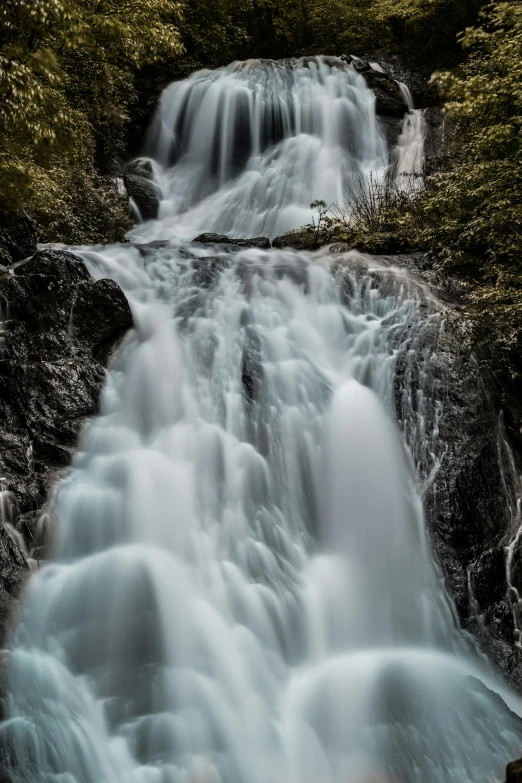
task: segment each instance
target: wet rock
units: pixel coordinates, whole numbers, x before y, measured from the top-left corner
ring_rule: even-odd
[[[24,555],[4,526],[0,524],[0,647],[4,648],[8,637],[8,630],[12,613],[22,589],[28,570],[28,565]]]
[[[347,63],[353,67],[357,72],[361,73],[365,73],[371,71],[372,67],[368,61],[364,59],[354,55],[349,55],[343,54],[340,58],[342,61]]]
[[[139,158],[127,164],[125,174],[128,176],[136,176],[151,180],[153,179],[153,166],[151,160],[144,158]]]
[[[289,232],[276,238],[272,242],[272,247],[277,249],[292,248],[298,250],[312,250],[317,249],[317,240],[315,231],[304,227],[304,228]]]
[[[0,783],[13,783],[11,777],[3,764],[0,764]]]
[[[522,594],[522,537],[514,543],[511,567],[511,574],[514,585],[521,596]]]
[[[440,379],[447,387],[440,423],[440,438],[448,445],[441,469],[428,503],[430,520],[446,579],[464,627],[475,633],[482,648],[499,666],[516,687],[522,687],[520,665],[522,659],[521,650],[515,646],[513,620],[506,602],[507,586],[504,542],[511,523],[505,490],[503,473],[499,463],[497,446],[500,404],[494,386],[473,356],[463,355],[461,325],[457,322],[444,338],[440,347]]]
[[[380,81],[370,85],[376,97],[376,112],[379,116],[392,117],[403,117],[407,109],[407,107],[396,84],[391,81]]]
[[[522,759],[508,764],[506,771],[506,783],[522,783]]]
[[[419,343],[414,346],[416,359],[413,367],[405,354],[398,362],[396,403],[399,421],[407,414],[403,403],[405,391],[413,401],[420,400],[423,378],[429,377],[429,388],[436,391],[418,402],[427,432],[437,430],[436,443],[430,445],[430,453],[439,450],[440,467],[433,482],[424,493],[427,519],[435,552],[462,626],[475,636],[478,647],[493,660],[515,688],[522,689],[522,650],[515,645],[513,611],[507,598],[508,592],[505,545],[512,532],[512,491],[499,449],[503,395],[498,383],[481,364],[480,358],[467,347],[467,324],[458,309],[452,308],[426,326]],[[447,301],[458,302],[459,286],[438,277],[433,259],[417,254],[388,257],[393,263],[407,266],[444,294]],[[428,457],[421,468],[426,478],[432,466]]]
[[[23,213],[19,212],[8,212],[0,211],[0,264],[8,264],[25,259],[32,254],[36,252],[37,248],[36,232],[33,224],[29,217]]]
[[[461,326],[457,321],[443,338],[439,351],[439,377],[447,390],[443,404],[440,426],[441,441],[447,445],[440,472],[428,501],[428,512],[440,559],[462,623],[477,636],[481,647],[499,666],[516,687],[522,687],[520,667],[522,661],[521,650],[515,646],[513,619],[505,598],[508,590],[504,544],[511,523],[505,489],[503,472],[498,457],[499,415],[500,405],[494,386],[473,355],[463,355]]]
[[[149,220],[156,219],[158,215],[161,198],[161,191],[148,177],[131,173],[126,173],[124,179],[125,187],[130,198],[134,199],[144,220]]]
[[[393,149],[397,144],[400,135],[402,131],[403,122],[405,111],[405,109],[403,105],[401,115],[395,114],[391,115],[381,114],[379,116],[379,124],[387,143],[389,149]]]
[[[399,55],[385,54],[373,55],[366,58],[353,55],[342,55],[340,59],[349,64],[365,78],[372,89],[385,86],[385,80],[398,81],[406,85],[412,94],[416,108],[424,109],[430,107],[440,106],[441,100],[436,88],[430,81],[430,73],[425,73],[417,66],[413,67]]]
[[[246,336],[245,345],[242,363],[242,384],[247,404],[253,403],[259,400],[263,386],[264,374],[262,360],[261,343],[259,335],[247,322],[245,328]]]
[[[113,281],[92,279],[82,260],[68,252],[45,250],[34,255],[28,260],[0,273],[0,309],[2,316],[0,367],[0,475],[4,496],[9,495],[9,519],[6,519],[6,505],[2,505],[2,522],[9,522],[30,544],[36,534],[36,524],[51,487],[61,470],[70,465],[83,421],[96,413],[99,397],[105,379],[105,365],[115,347],[133,323],[130,308],[120,288]],[[7,533],[4,526],[0,524],[0,647],[5,639],[6,625],[13,598],[18,595],[27,567],[24,556]]]
[[[342,55],[340,59],[352,66],[357,72],[363,75],[369,86],[373,91],[376,97],[376,111],[378,115],[389,116],[403,116],[406,108],[403,98],[394,77],[379,63],[374,64],[368,60],[352,55]]]
[[[385,54],[381,54],[376,59],[378,63],[392,79],[399,81],[406,85],[411,90],[416,108],[425,108],[440,105],[441,101],[435,86],[430,81],[431,72],[423,73],[417,66],[413,67],[399,55]]]
[[[441,156],[447,153],[448,142],[451,136],[452,130],[451,124],[445,116],[441,107],[434,106],[424,109],[424,116],[426,124],[425,148],[425,168],[428,175],[435,172],[440,169],[441,161]]]
[[[226,256],[218,256],[214,257],[194,258],[192,264],[194,271],[193,284],[201,288],[206,289],[211,287],[219,275],[221,271],[227,267],[230,263],[230,259]]]
[[[492,602],[499,603],[504,601],[507,592],[506,583],[506,560],[505,553],[500,548],[495,548],[485,551],[470,568],[471,589],[474,597],[479,607],[484,607]]]
[[[155,240],[145,243],[135,243],[132,245],[142,257],[147,257],[155,254],[159,251],[166,250],[172,246],[168,240]],[[179,254],[186,258],[195,256],[182,249],[177,249]]]
[[[225,235],[221,235],[212,233],[203,233],[193,240],[194,243],[209,244],[226,244],[241,248],[252,248],[266,249],[270,248],[271,244],[269,239],[265,237],[258,237],[250,239],[241,239],[231,238]]]
[[[131,325],[129,318],[129,305],[121,289],[114,280],[102,279],[94,281],[83,282],[78,286],[77,295],[72,308],[70,319],[71,331],[74,338],[91,351],[93,357],[99,362],[106,365],[115,344]],[[106,307],[110,301],[111,307]],[[96,318],[92,317],[96,312]]]

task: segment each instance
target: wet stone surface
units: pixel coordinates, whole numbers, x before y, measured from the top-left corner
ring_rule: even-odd
[[[431,537],[446,586],[454,603],[461,625],[477,639],[478,646],[499,668],[515,688],[522,689],[522,649],[516,645],[515,625],[507,576],[507,547],[515,534],[514,515],[519,490],[516,466],[509,463],[517,457],[511,422],[518,417],[517,404],[508,388],[504,388],[481,364],[480,357],[469,348],[466,322],[454,309],[464,292],[458,280],[439,280],[434,262],[423,253],[387,257],[391,263],[404,266],[426,281],[448,303],[448,310],[423,331],[421,339],[412,348],[417,352],[413,372],[407,370],[413,365],[399,358],[396,392],[396,403],[399,421],[403,418],[404,390],[408,391],[411,400],[417,400],[423,377],[429,376],[433,397],[419,402],[427,431],[436,429],[440,464],[435,480],[425,488],[424,500]],[[518,591],[522,591],[521,571],[516,547],[512,571],[512,581]],[[427,477],[431,465],[421,464],[421,474]],[[507,454],[505,445],[511,442],[515,448]],[[438,396],[441,401],[440,411],[434,406]]]
[[[7,522],[31,545],[42,507],[57,476],[71,462],[83,422],[96,412],[108,362],[112,352],[132,325],[132,316],[127,300],[117,284],[109,280],[93,280],[80,259],[66,251],[44,250],[13,267],[0,269],[0,309],[1,315],[0,350],[0,471],[3,523]],[[2,524],[0,528],[0,634],[4,645],[11,600],[18,595],[27,567],[25,558]]]

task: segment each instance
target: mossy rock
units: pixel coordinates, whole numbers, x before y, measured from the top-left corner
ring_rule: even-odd
[[[277,249],[290,248],[297,250],[315,250],[321,245],[327,243],[320,238],[318,242],[316,232],[312,229],[306,227],[288,232],[283,235],[278,237],[272,241],[272,247]]]

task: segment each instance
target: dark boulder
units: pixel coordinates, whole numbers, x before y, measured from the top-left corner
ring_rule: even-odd
[[[408,108],[405,103],[397,86],[394,82],[388,81],[381,81],[370,85],[376,97],[376,112],[379,116],[390,117],[403,117]]]
[[[246,330],[247,339],[245,345],[242,363],[242,384],[246,402],[250,404],[259,400],[263,386],[264,374],[260,341],[258,333],[247,325]]]
[[[36,252],[37,248],[37,243],[36,232],[33,224],[29,217],[24,213],[20,212],[10,212],[0,211],[0,263],[7,264],[22,260]]]
[[[357,72],[361,73],[365,73],[372,70],[372,67],[368,61],[363,58],[353,55],[348,55],[344,54],[340,56],[340,59],[353,67]]]
[[[405,102],[397,83],[397,78],[387,71],[385,66],[379,62],[374,64],[367,60],[353,55],[342,55],[340,59],[347,63],[365,78],[369,86],[373,91],[376,97],[376,111],[378,115],[397,117],[404,115],[406,108]]]
[[[153,180],[153,166],[152,161],[146,158],[139,158],[130,162],[126,167],[125,174],[128,176],[138,176],[149,180]]]
[[[304,227],[301,229],[291,231],[272,240],[272,248],[281,249],[289,248],[297,250],[310,251],[316,250],[318,246],[317,241],[316,232],[310,227]]]
[[[353,55],[341,55],[340,59],[352,66],[357,72],[364,76],[369,85],[372,89],[385,86],[385,79],[394,82],[401,82],[411,91],[416,108],[424,109],[428,107],[440,106],[441,99],[434,84],[430,80],[431,72],[424,72],[417,65],[412,66],[400,55],[382,53],[366,58]]]
[[[13,783],[12,778],[3,764],[0,764],[0,783]]]
[[[229,238],[228,236],[211,233],[203,233],[193,240],[194,243],[207,244],[224,244],[242,248],[250,248],[269,249],[271,246],[270,240],[265,237],[258,237],[250,239],[243,239]]]
[[[13,529],[31,545],[36,537],[36,529],[41,510],[59,473],[71,463],[83,421],[95,414],[105,375],[105,366],[112,351],[132,325],[132,315],[124,294],[113,281],[92,279],[82,260],[67,252],[46,250],[37,253],[28,260],[0,273],[0,311],[3,317],[2,348],[0,363],[0,472],[5,501],[1,507],[3,523],[9,522]],[[8,617],[13,599],[19,592],[27,567],[24,556],[4,526],[0,525],[0,645],[4,644]]]
[[[130,173],[126,173],[124,179],[125,187],[130,198],[134,200],[139,209],[141,215],[144,220],[152,220],[158,218],[159,207],[161,199],[161,191],[149,178],[144,176]]]
[[[401,135],[405,110],[403,105],[403,111],[400,116],[398,113],[389,115],[383,114],[379,114],[379,124],[387,143],[388,149],[392,150],[397,144],[400,135]]]
[[[522,783],[522,759],[508,764],[506,771],[506,783]]]
[[[93,356],[97,361],[105,365],[108,360],[116,342],[130,328],[131,322],[129,318],[129,305],[122,291],[115,281],[107,279],[83,282],[78,286],[77,293],[71,313],[71,323],[75,339],[90,349]],[[107,304],[111,303],[110,309]]]
[[[378,56],[370,58],[373,61],[377,61],[378,65],[382,68],[391,79],[401,82],[411,91],[414,101],[416,107],[423,109],[429,107],[441,105],[441,99],[434,84],[430,81],[431,71],[424,72],[417,66],[413,66],[402,57],[398,55],[388,54],[379,54]],[[365,79],[368,75],[364,73]]]
[[[423,109],[426,122],[426,135],[425,144],[426,166],[429,174],[436,169],[444,143],[449,134],[450,128],[440,106],[441,100],[434,87],[426,76],[419,72],[418,68],[412,70],[400,57],[393,55],[380,55],[372,61],[352,55],[342,55],[340,59],[347,63],[363,76],[376,97],[376,111],[379,117],[380,124],[390,148],[396,145],[402,126],[402,122],[407,106],[398,84],[399,81],[409,89],[415,107]]]
[[[154,240],[147,243],[136,243],[132,245],[139,253],[142,257],[146,257],[153,254],[157,253],[158,250],[163,250],[169,248],[170,244],[168,240]],[[178,251],[182,254],[186,254],[186,251]]]

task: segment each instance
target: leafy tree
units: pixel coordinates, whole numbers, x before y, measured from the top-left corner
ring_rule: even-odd
[[[94,167],[95,156],[102,166],[122,149],[128,104],[133,100],[133,74],[144,62],[180,53],[182,49],[179,31],[182,7],[172,0],[5,0],[0,11],[0,210],[26,209],[40,224],[42,238],[73,241],[93,236],[102,239],[120,235],[126,222],[126,208],[116,195],[104,190]]]
[[[184,24],[182,28],[182,39],[186,54],[181,60],[182,68],[185,73],[204,67],[215,68],[225,65],[237,58],[250,40],[247,30],[248,21],[252,13],[252,0],[192,0],[186,6],[184,14]]]
[[[297,56],[303,54],[370,53],[380,48],[413,55],[427,67],[439,58],[455,59],[455,32],[473,19],[483,0],[5,0],[0,8],[0,210],[25,209],[38,221],[41,238],[71,241],[120,237],[127,224],[126,205],[106,187],[98,174],[110,172],[112,162],[128,148],[136,149],[155,100],[162,87],[196,69],[223,65],[236,58]],[[439,85],[447,90],[460,131],[465,125],[464,117],[457,117],[459,100],[480,117],[478,105],[471,105],[462,92],[467,81],[473,90],[473,68],[477,78],[485,79],[479,55],[471,55],[467,66],[456,76],[439,76]],[[495,26],[513,22],[489,17],[482,33],[467,31],[465,46],[496,48]],[[489,129],[491,142],[513,143],[517,131],[515,126]],[[497,4],[497,14],[517,7],[512,2]],[[138,128],[129,144],[129,126]],[[479,164],[493,166],[492,160],[483,159]],[[434,215],[438,208],[435,199],[430,207]],[[477,204],[483,196],[477,191]]]
[[[405,55],[419,66],[432,69],[446,62],[452,64],[462,58],[457,42],[457,36],[466,26],[476,22],[479,11],[484,4],[484,0],[372,0],[369,17],[387,33],[388,46]]]
[[[522,192],[522,83],[520,77],[522,65],[522,5],[511,0],[487,6],[482,15],[482,26],[465,30],[461,39],[470,56],[457,72],[440,73],[434,77],[447,99],[446,110],[454,125],[454,137],[458,145],[456,160],[451,168],[436,175],[425,198],[425,207],[430,226],[424,233],[423,242],[438,248],[447,263],[462,270],[472,282],[471,308],[483,334],[489,333],[489,341],[513,372],[522,373]]]
[[[462,37],[462,45],[471,52],[467,61],[456,73],[444,72],[434,77],[447,99],[446,111],[455,124],[455,137],[459,146],[460,159],[451,171],[437,176],[435,195],[428,206],[436,212],[443,209],[443,201],[451,200],[452,207],[441,229],[441,239],[462,252],[484,254],[487,260],[485,270],[489,279],[508,274],[506,264],[519,272],[522,224],[522,87],[520,76],[522,61],[522,6],[515,2],[501,2],[487,8],[482,15],[482,27],[467,29]]]
[[[376,19],[372,11],[374,4],[371,0],[310,0],[308,22],[310,28],[309,37],[314,53],[337,54],[345,53],[364,56],[390,45],[391,35],[389,28]]]

